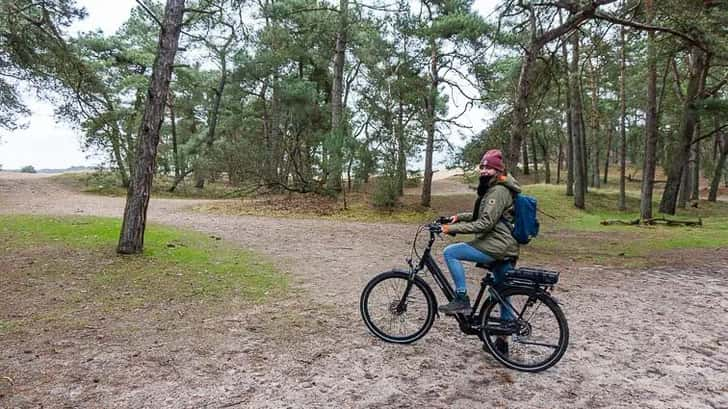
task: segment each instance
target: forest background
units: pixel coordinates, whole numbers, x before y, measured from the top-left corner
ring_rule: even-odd
[[[548,184],[563,184],[575,207],[585,209],[587,190],[610,182],[609,171],[618,172],[617,209],[626,210],[628,182],[639,182],[640,219],[653,220],[653,194],[659,195],[659,213],[671,214],[699,199],[702,179],[708,200],[716,201],[728,154],[725,107],[728,5],[723,1],[501,1],[486,18],[473,10],[472,1],[418,2],[325,2],[304,0],[246,1],[218,0],[158,3],[140,1],[117,33],[87,32],[70,35],[64,31],[86,12],[71,0],[3,2],[1,21],[0,127],[15,130],[29,113],[19,94],[18,85],[29,86],[56,104],[56,117],[82,129],[84,146],[103,153],[115,179],[108,183],[129,190],[129,198],[143,196],[139,188],[157,174],[157,184],[172,193],[182,184],[201,191],[223,181],[226,197],[288,192],[309,193],[346,199],[348,193],[365,192],[377,208],[397,207],[408,183],[421,188],[419,206],[431,207],[434,152],[448,151],[448,166],[472,169],[486,148],[502,148],[512,173]],[[484,130],[472,130],[461,120],[476,106],[491,112],[492,119]],[[157,89],[165,101],[153,101],[157,65],[169,69],[168,89]],[[449,141],[462,130],[475,134],[464,148],[455,148]],[[179,44],[164,56],[163,37],[171,34]],[[176,24],[169,12],[176,6],[181,13]],[[146,115],[155,102],[155,118]]]

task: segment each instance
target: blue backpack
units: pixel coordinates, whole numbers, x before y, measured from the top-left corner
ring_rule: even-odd
[[[519,193],[514,195],[513,207],[515,216],[513,225],[511,229],[512,235],[519,244],[528,244],[532,238],[537,236],[539,232],[539,222],[537,218],[537,201],[534,197]]]

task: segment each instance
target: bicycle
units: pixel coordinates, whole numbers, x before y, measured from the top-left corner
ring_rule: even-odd
[[[469,335],[478,335],[492,355],[502,364],[511,369],[528,372],[540,372],[556,364],[563,356],[567,348],[569,337],[568,325],[563,312],[550,293],[558,281],[559,272],[530,268],[513,268],[505,273],[505,282],[496,285],[494,277],[489,270],[481,281],[481,286],[470,313],[455,315],[461,331]],[[418,274],[426,268],[449,302],[455,296],[454,290],[431,254],[432,246],[438,236],[442,238],[442,225],[448,219],[440,218],[436,221],[419,227],[413,241],[412,252],[407,259],[408,271],[395,269],[378,274],[365,286],[360,299],[360,312],[368,330],[383,341],[399,344],[409,344],[422,338],[431,328],[437,314],[437,300],[431,286]],[[417,239],[422,230],[428,230],[431,237],[421,257],[417,251]],[[495,346],[497,339],[509,341],[507,351]],[[541,331],[551,329],[555,340],[547,339]],[[499,262],[515,262],[515,259],[505,259]],[[488,266],[477,264],[475,265],[488,270]]]

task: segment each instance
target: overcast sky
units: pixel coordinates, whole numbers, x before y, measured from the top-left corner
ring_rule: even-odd
[[[27,165],[33,165],[36,169],[51,168],[65,168],[78,165],[93,166],[105,159],[81,150],[80,131],[72,129],[68,124],[57,122],[53,116],[53,105],[35,98],[31,90],[21,89],[24,100],[32,112],[31,116],[25,119],[30,124],[27,128],[10,132],[0,129],[0,163],[3,169],[17,169]],[[85,19],[74,24],[71,29],[71,33],[100,29],[109,34],[115,32],[126,20],[135,4],[135,0],[77,0],[78,4],[86,8],[88,15]],[[484,126],[485,112],[478,110],[468,115],[467,121],[478,131]],[[493,9],[499,0],[475,0],[475,8],[486,17]],[[463,142],[457,137],[450,141],[459,145]]]

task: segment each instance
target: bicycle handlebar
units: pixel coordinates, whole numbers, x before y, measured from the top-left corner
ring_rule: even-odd
[[[430,234],[429,243],[427,246],[427,251],[430,250],[436,238],[436,236],[442,238],[443,229],[442,228],[443,224],[448,224],[451,222],[451,218],[441,216],[432,222],[427,224],[421,225],[416,234],[412,246],[412,253],[419,257],[419,255],[416,249],[417,239],[419,235],[423,230],[427,230]],[[411,254],[407,261],[413,269],[414,268],[412,262],[413,259]],[[420,270],[422,267],[423,258],[418,262]]]
[[[431,223],[425,225],[426,228],[432,233],[438,234],[442,233],[442,225],[447,224],[452,224],[452,217],[439,216],[436,220]]]
[[[442,224],[436,222],[434,223],[433,223],[426,225],[427,229],[432,233],[438,234],[442,232]]]
[[[442,224],[451,224],[453,218],[451,217],[439,216],[438,219],[436,219],[435,223]]]

